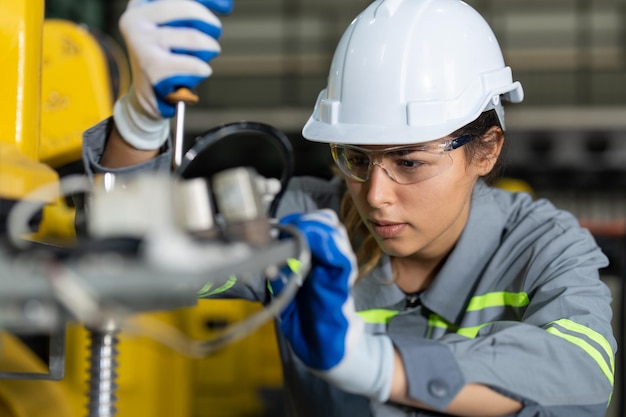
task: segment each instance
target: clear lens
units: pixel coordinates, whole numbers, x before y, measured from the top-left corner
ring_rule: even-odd
[[[373,150],[350,145],[331,144],[332,157],[342,173],[353,180],[363,182],[368,180],[374,165],[378,165],[395,181],[401,184],[411,184],[426,180],[442,173],[453,163],[447,152],[466,143],[470,140],[465,140],[457,146],[450,146],[452,141],[422,146],[417,145],[394,147],[381,150]]]

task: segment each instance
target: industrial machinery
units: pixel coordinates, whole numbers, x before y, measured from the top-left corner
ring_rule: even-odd
[[[44,20],[43,1],[21,0],[2,3],[0,38],[8,47],[4,69],[6,98],[0,106],[0,327],[3,333],[0,354],[0,372],[0,409],[12,416],[45,415],[78,416],[73,403],[86,403],[52,381],[74,380],[77,375],[66,375],[77,353],[71,342],[77,333],[66,334],[67,329],[77,326],[90,337],[88,390],[80,395],[88,397],[86,414],[90,417],[116,416],[118,380],[132,379],[133,368],[118,368],[119,334],[154,340],[171,351],[192,358],[203,358],[246,336],[272,320],[296,292],[301,280],[297,276],[271,304],[251,310],[234,323],[225,323],[207,339],[207,333],[186,329],[190,322],[157,315],[169,311],[181,312],[198,304],[198,292],[208,293],[233,284],[265,287],[265,280],[291,257],[300,261],[302,274],[308,270],[308,248],[296,230],[278,228],[271,218],[294,168],[289,142],[281,132],[264,124],[243,122],[220,126],[205,133],[185,154],[177,153],[171,174],[126,179],[107,174],[89,180],[86,176],[69,174],[80,160],[82,131],[110,115],[113,101],[128,83],[120,53],[103,47],[85,27],[69,22]],[[242,133],[264,135],[277,145],[285,163],[281,179],[262,178],[253,168],[235,166],[216,172],[205,172],[199,162],[213,144]],[[46,382],[47,392],[36,384],[37,399],[25,405],[15,386]],[[178,378],[184,390],[190,365],[184,363],[164,378]],[[186,405],[161,415],[186,415]],[[111,78],[111,65],[117,61],[116,78]],[[157,415],[144,407],[144,415]]]

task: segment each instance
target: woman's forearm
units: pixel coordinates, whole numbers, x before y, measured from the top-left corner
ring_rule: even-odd
[[[157,156],[159,153],[159,149],[151,150],[140,150],[133,147],[126,142],[121,136],[114,125],[110,133],[105,146],[100,163],[103,167],[110,168],[120,168],[135,165],[149,160]]]
[[[466,384],[449,405],[445,412],[449,414],[464,417],[500,417],[510,415],[520,411],[522,407],[521,403],[494,391],[486,386],[478,384]],[[397,351],[395,352],[394,375],[391,391],[390,400],[394,402],[424,409],[431,409],[433,408],[412,399],[407,395],[408,391],[407,380],[403,363],[400,355]]]

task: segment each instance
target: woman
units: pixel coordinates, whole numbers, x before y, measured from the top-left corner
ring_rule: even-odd
[[[615,341],[611,329],[610,293],[598,278],[607,261],[589,233],[569,214],[556,209],[548,202],[488,187],[485,180],[494,173],[504,140],[504,113],[501,100],[519,102],[524,97],[520,83],[513,81],[491,29],[471,7],[458,0],[375,0],[351,23],[335,52],[326,89],[322,91],[302,134],[309,140],[328,143],[341,175],[329,182],[311,178],[294,178],[280,203],[279,218],[303,231],[313,252],[313,268],[295,299],[281,315],[279,338],[292,415],[302,416],[529,416],[599,417],[605,414],[613,387]],[[193,1],[162,1],[130,6],[120,22],[133,63],[134,87],[116,106],[113,119],[91,129],[85,135],[85,159],[88,172],[110,171],[128,173],[169,167],[167,119],[174,111],[165,98],[175,84],[193,87],[211,73],[207,65],[182,53],[204,58],[218,54],[217,31],[193,24],[205,36],[181,38],[152,56],[150,45],[160,45],[156,34],[168,21],[181,19],[181,7],[167,8],[169,2],[197,8]],[[187,18],[218,28],[220,23],[208,10],[226,12],[222,2],[203,1],[204,11],[189,13]],[[280,291],[281,279],[271,280],[273,291]],[[263,289],[257,289],[256,298],[266,297]]]

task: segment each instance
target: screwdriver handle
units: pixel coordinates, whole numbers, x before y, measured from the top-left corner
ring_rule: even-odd
[[[169,103],[174,104],[182,101],[188,104],[195,104],[199,101],[199,97],[193,92],[189,89],[182,86],[173,92],[166,96],[166,99]]]

